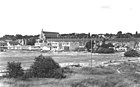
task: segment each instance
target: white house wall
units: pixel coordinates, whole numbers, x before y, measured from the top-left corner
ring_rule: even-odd
[[[79,48],[79,42],[70,42],[70,50],[75,50],[78,46]]]
[[[47,43],[51,43],[51,50],[64,50],[65,47],[69,47],[69,50],[73,50],[78,47],[79,47],[79,42],[49,42]]]

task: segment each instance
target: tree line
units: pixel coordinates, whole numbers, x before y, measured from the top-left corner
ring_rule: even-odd
[[[140,33],[138,33],[137,30],[135,34],[134,34],[127,32],[129,33],[122,33],[122,31],[118,31],[116,35],[116,38],[132,38],[132,37],[136,38],[140,38]]]
[[[123,33],[121,32],[123,31],[119,31],[115,34],[110,33],[102,34],[93,34],[87,33],[89,34],[83,33],[73,33],[65,34],[61,34],[60,33],[59,38],[132,38],[132,37],[136,38],[140,38],[140,33],[137,32],[137,30],[135,34],[129,33],[131,32]]]
[[[26,44],[29,45],[34,45],[36,41],[37,38],[38,40],[39,36],[40,35],[25,35],[18,34],[14,35],[4,35],[4,36],[0,38],[2,40],[10,40],[15,41],[19,39],[26,39]]]
[[[36,39],[40,36],[38,35],[25,35],[17,34],[15,35],[5,35],[2,37],[1,38],[1,39],[6,40],[11,40],[24,39],[35,38]]]
[[[111,34],[113,33],[109,34],[110,33],[103,34],[93,34],[87,33],[89,34],[83,33],[75,33],[63,34],[59,34],[59,37],[57,38],[103,38],[101,37],[108,38],[113,38],[111,37],[115,38],[113,37],[118,38],[132,38],[132,37],[136,38],[140,38],[140,33],[137,32],[137,30],[135,34],[134,34],[127,32],[129,33],[122,33],[122,31],[119,31],[115,34]],[[7,40],[11,39],[10,40],[24,39],[28,39],[32,38],[35,39],[39,38],[39,35],[25,35],[17,34],[15,35],[5,35],[2,37],[0,39]]]

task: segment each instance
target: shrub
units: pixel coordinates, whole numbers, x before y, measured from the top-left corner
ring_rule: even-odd
[[[111,43],[107,43],[109,44],[102,44],[101,47],[106,48],[113,47],[115,46]]]
[[[97,53],[114,53],[115,52],[113,48],[105,48],[101,47],[97,49],[96,52]]]
[[[92,40],[88,41],[85,46],[85,47],[89,53],[90,51],[91,53],[91,48],[94,48],[93,47],[95,43],[94,44],[94,40],[90,41]],[[92,47],[91,46],[92,43]],[[92,49],[92,50],[93,50],[94,49]]]
[[[77,52],[85,51],[85,48],[79,47],[78,47],[73,50],[75,51],[79,51]]]
[[[63,74],[63,69],[52,69],[54,70],[50,70],[46,77],[51,78],[65,78],[65,76]]]
[[[73,70],[66,66],[67,67],[63,67],[62,69],[64,73],[73,73]]]
[[[49,78],[62,78],[66,77],[63,75],[63,71],[60,67],[58,63],[57,63],[49,56],[45,57],[41,55],[35,58],[35,62],[31,66],[29,70],[26,74],[25,76],[33,77],[46,78],[44,77]]]
[[[140,57],[140,53],[139,55],[138,51],[132,49],[130,50],[129,50],[126,52],[124,54],[125,57]]]
[[[20,77],[24,74],[24,72],[21,66],[21,63],[19,62],[8,62],[7,67],[7,75],[6,76],[11,78],[15,78]]]
[[[49,56],[45,57],[41,55],[35,58],[35,62],[30,67],[28,70],[24,71],[21,66],[21,63],[19,62],[15,63],[17,62],[8,62],[7,67],[7,73],[6,77],[19,78],[23,80],[25,80],[29,78],[35,78],[33,77],[38,78],[65,78],[64,71],[65,70],[61,68],[58,63],[57,63]]]

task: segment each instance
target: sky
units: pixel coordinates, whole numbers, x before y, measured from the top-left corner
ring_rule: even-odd
[[[135,33],[136,31],[140,32],[140,0],[0,0],[0,36],[7,34],[13,35],[17,34],[28,35],[35,35],[40,34],[41,30],[53,32],[66,33],[88,33],[95,34],[108,33],[112,33],[116,34],[118,31],[122,31],[123,33],[132,32],[130,33]]]

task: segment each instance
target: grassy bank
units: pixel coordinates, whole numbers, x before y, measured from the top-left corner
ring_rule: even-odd
[[[72,67],[71,66],[70,71],[66,72],[65,74],[67,77],[63,79],[59,79],[45,78],[32,78],[25,80],[16,79],[12,79],[4,78],[0,80],[1,85],[5,85],[5,87],[140,87],[140,70],[139,72],[140,68],[140,64],[138,63],[128,62],[124,62],[118,65],[101,66],[93,67]]]

